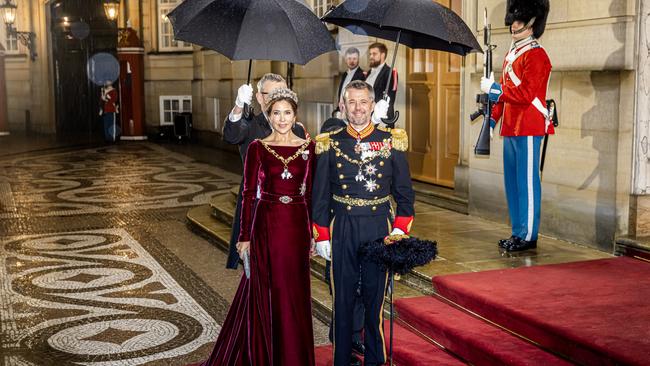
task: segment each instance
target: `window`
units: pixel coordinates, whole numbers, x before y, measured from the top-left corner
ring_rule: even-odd
[[[159,51],[167,51],[192,50],[192,44],[175,40],[173,34],[173,28],[167,16],[167,14],[173,10],[176,6],[182,2],[182,0],[158,0],[158,10],[159,14],[158,21],[159,43]]]
[[[326,120],[332,117],[332,114],[334,110],[334,105],[330,103],[316,103],[317,111],[317,119],[319,126]]]
[[[325,15],[326,12],[328,11],[330,7],[334,5],[334,0],[312,0],[313,8],[314,13],[320,18]]]
[[[192,112],[192,96],[160,96],[160,125],[173,125],[174,117],[176,114],[184,112]]]
[[[19,50],[18,47],[18,40],[16,35],[11,36],[7,35],[6,31],[6,27],[2,21],[0,21],[0,41],[5,50],[7,54],[17,54]]]

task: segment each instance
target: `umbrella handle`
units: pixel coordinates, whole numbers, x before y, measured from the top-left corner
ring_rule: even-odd
[[[394,111],[394,115],[393,118],[390,118],[382,119],[382,122],[388,126],[390,128],[394,128],[394,127],[396,123],[399,118],[399,111]]]
[[[251,107],[249,104],[245,104],[243,110],[243,117],[246,119],[250,119],[251,111]],[[250,84],[251,80],[252,64],[252,59],[249,59],[248,72],[247,81],[247,85]]]

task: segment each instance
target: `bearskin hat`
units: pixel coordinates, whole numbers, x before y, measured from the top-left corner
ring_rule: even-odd
[[[535,38],[540,38],[544,32],[550,7],[549,0],[508,0],[505,19],[505,26],[511,26],[516,21],[527,23],[534,17],[535,21],[532,27],[533,29],[533,34]]]

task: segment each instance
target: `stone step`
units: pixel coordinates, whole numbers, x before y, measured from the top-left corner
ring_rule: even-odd
[[[650,237],[617,237],[615,245],[615,253],[618,255],[622,255],[639,258],[645,260],[650,261]]]
[[[434,185],[421,182],[413,181],[413,188],[416,194],[416,200],[422,202],[450,210],[465,214],[468,214],[468,202],[467,198],[461,197],[455,194],[453,189]]]

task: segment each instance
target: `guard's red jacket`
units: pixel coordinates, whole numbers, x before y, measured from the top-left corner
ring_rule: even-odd
[[[103,107],[102,109],[103,113],[116,113],[117,111],[117,102],[118,94],[115,88],[109,91],[109,92],[102,96],[102,100],[104,101]]]
[[[534,38],[530,38],[515,46],[514,50],[510,51],[503,65],[503,71],[500,82],[502,89],[502,93],[497,103],[494,104],[491,117],[497,123],[502,116],[501,136],[541,136],[554,133],[554,127],[543,113],[546,109],[546,93],[551,70],[550,59],[545,51]]]

